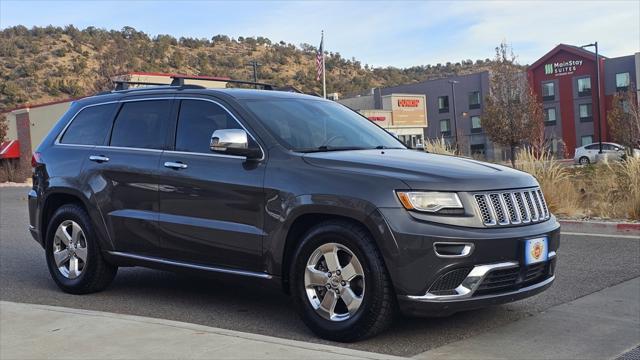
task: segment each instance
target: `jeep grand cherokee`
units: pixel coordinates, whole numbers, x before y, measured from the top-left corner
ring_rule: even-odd
[[[560,225],[548,209],[538,183],[531,175],[503,166],[407,149],[401,142],[381,128],[340,104],[310,96],[274,91],[239,89],[206,89],[193,86],[170,86],[110,92],[74,102],[33,154],[33,187],[29,194],[30,232],[45,250],[48,267],[53,280],[65,293],[82,294],[102,290],[112,281],[119,266],[139,266],[249,277],[281,286],[290,295],[304,323],[322,338],[347,342],[373,336],[387,327],[398,311],[411,315],[442,315],[525,298],[541,292],[553,284]]]

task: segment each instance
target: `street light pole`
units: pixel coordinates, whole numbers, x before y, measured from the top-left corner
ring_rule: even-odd
[[[457,129],[457,113],[455,99],[455,85],[459,82],[455,80],[450,80],[448,81],[451,85],[452,98],[453,116],[453,127],[455,139],[456,150],[459,154],[458,136]]]
[[[258,62],[254,60],[247,63],[248,66],[252,66],[253,68],[253,80],[256,84],[258,80],[257,71],[257,67],[263,65],[259,63]],[[257,84],[256,87],[257,89]]]
[[[581,48],[591,47],[595,47],[596,65],[596,75],[597,89],[596,106],[598,114],[597,118],[598,136],[599,150],[599,154],[603,154],[602,137],[601,115],[600,102],[601,93],[600,78],[600,65],[598,47],[598,43],[597,41],[593,43],[581,46]]]

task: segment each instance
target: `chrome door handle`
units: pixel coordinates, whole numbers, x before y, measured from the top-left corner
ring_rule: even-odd
[[[109,158],[105,156],[101,155],[91,155],[89,158],[90,161],[99,162],[97,163],[108,162],[109,160]]]
[[[165,167],[175,169],[185,169],[188,167],[187,164],[186,164],[179,162],[165,162],[164,165]]]

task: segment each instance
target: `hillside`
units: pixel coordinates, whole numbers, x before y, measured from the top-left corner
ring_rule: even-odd
[[[237,79],[252,79],[252,69],[245,64],[254,59],[263,64],[259,68],[259,80],[280,86],[293,85],[307,92],[321,92],[321,84],[315,80],[315,57],[316,47],[306,44],[295,45],[282,42],[275,43],[264,37],[232,39],[224,35],[217,35],[209,39],[177,38],[167,35],[150,36],[127,26],[120,31],[99,29],[92,27],[80,30],[70,25],[64,28],[50,26],[29,28],[19,26],[3,29],[0,35],[0,111],[27,103],[36,103],[86,95],[111,88],[109,78],[114,75],[132,71],[181,73],[196,75],[226,76]],[[488,69],[489,60],[466,60],[454,63],[418,66],[401,69],[391,67],[383,68],[373,68],[355,59],[345,59],[338,53],[328,52],[326,58],[328,92],[347,94],[362,92],[373,87],[388,86],[457,74],[462,74]]]

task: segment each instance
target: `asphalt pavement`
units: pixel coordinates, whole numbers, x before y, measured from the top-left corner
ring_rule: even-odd
[[[79,296],[69,295],[59,291],[48,275],[42,248],[30,237],[26,228],[28,221],[26,198],[27,188],[0,188],[0,300],[16,302],[42,304],[166,319],[289,339],[335,345],[359,350],[404,356],[411,356],[464,339],[479,335],[521,319],[540,313],[553,306],[559,305],[640,276],[640,241],[636,239],[572,235],[563,236],[558,254],[557,277],[555,284],[547,291],[535,297],[510,304],[457,314],[449,317],[423,319],[399,318],[391,329],[375,338],[353,344],[338,344],[317,339],[291,311],[291,301],[287,296],[274,289],[242,279],[217,279],[193,277],[139,268],[121,268],[112,285],[101,293]]]

